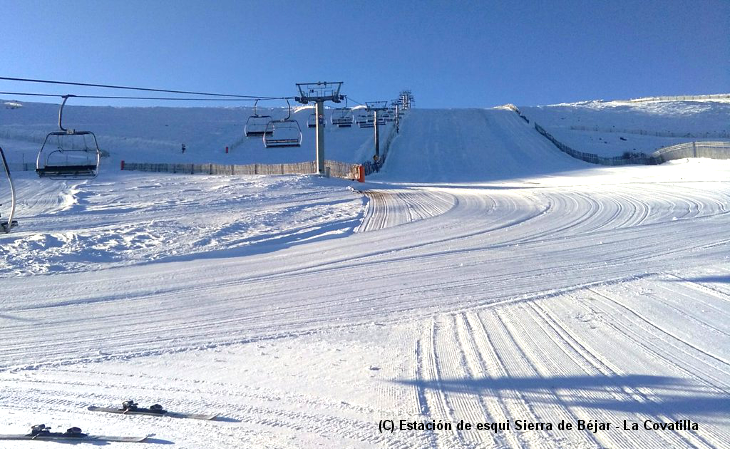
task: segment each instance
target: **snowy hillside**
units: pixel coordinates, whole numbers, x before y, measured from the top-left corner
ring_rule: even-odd
[[[141,173],[105,169],[94,180],[41,180],[32,172],[16,173],[18,227],[0,239],[0,434],[18,434],[41,422],[61,431],[74,425],[96,435],[149,436],[147,443],[187,449],[301,448],[721,448],[730,440],[730,161],[689,159],[653,166],[600,167],[567,157],[510,110],[413,110],[406,115],[382,171],[361,183],[310,176],[220,176]],[[246,109],[152,109],[69,108],[68,122],[93,128],[114,158],[223,161],[250,162],[257,158],[312,157],[315,149],[267,150],[252,140],[226,155],[221,148],[241,137]],[[0,111],[0,142],[16,159],[33,156],[38,137],[56,124],[52,105]],[[603,126],[629,126],[642,111],[572,105],[523,110],[531,120],[546,110],[544,121],[572,111]],[[328,128],[333,158],[368,159],[370,130]],[[89,411],[88,406],[118,407],[131,398],[146,406],[159,402],[170,411],[219,415],[210,421]],[[48,449],[60,443],[16,440],[0,447]],[[0,213],[6,218],[9,193],[0,182]],[[711,130],[719,124],[708,119],[686,127]],[[484,429],[456,430],[461,420]],[[587,422],[603,424],[602,430],[577,427]],[[430,429],[434,422],[451,425],[451,429]],[[97,444],[112,448],[131,447],[124,443]],[[686,122],[666,119],[678,130]],[[178,152],[184,136],[189,152]],[[400,429],[401,420],[419,429]],[[381,431],[391,421],[398,427]]]
[[[299,124],[303,135],[302,146],[297,148],[264,148],[261,136],[244,138],[245,124],[254,111],[249,107],[212,107],[202,108],[73,106],[70,102],[64,109],[64,127],[95,132],[101,148],[112,156],[104,162],[117,167],[121,159],[132,162],[205,163],[234,164],[303,162],[315,159],[315,130],[306,126],[313,107],[293,109],[292,116]],[[0,108],[0,145],[5,148],[12,163],[35,161],[35,157],[47,133],[57,130],[58,105],[28,102],[19,108]],[[362,129],[355,125],[350,128],[340,128],[329,123],[332,110],[326,110],[326,158],[344,162],[359,163],[370,159],[374,153],[373,129]],[[256,109],[259,115],[270,115],[274,120],[287,117],[287,108],[260,108]],[[388,133],[390,125],[383,127],[382,133]],[[182,143],[186,145],[185,155],[181,151]],[[225,146],[229,146],[229,154],[225,153]]]
[[[556,150],[554,146],[510,110],[497,109],[429,110],[417,110],[410,111],[408,120],[404,122],[401,133],[393,142],[388,161],[380,178],[399,182],[480,182],[524,178],[588,168],[588,164],[574,159]]]
[[[650,153],[662,147],[685,142],[703,140],[730,141],[730,95],[725,98],[698,100],[669,100],[597,101],[530,107],[520,107],[520,111],[529,119],[541,125],[562,142],[577,150],[608,157],[622,155],[625,151]]]

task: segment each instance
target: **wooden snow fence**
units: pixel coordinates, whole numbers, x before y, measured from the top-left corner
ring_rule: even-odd
[[[203,164],[142,163],[127,162],[123,161],[121,165],[122,170],[164,173],[221,175],[274,175],[297,174],[316,174],[316,162],[312,161],[295,163],[273,164],[248,164],[244,165],[207,163]],[[358,165],[326,160],[324,165],[328,176],[349,179],[358,179]]]

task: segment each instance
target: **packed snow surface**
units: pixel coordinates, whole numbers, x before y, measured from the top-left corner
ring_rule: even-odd
[[[566,157],[512,111],[496,110],[409,111],[393,144],[385,168],[364,184],[306,176],[267,177],[142,174],[104,170],[96,180],[53,181],[18,172],[18,232],[0,236],[0,433],[19,433],[40,422],[61,430],[75,425],[94,434],[154,435],[149,442],[184,448],[384,448],[389,447],[478,448],[727,447],[730,435],[730,162],[686,159],[657,166],[597,167]],[[88,412],[89,405],[114,406],[130,399],[180,412],[221,414],[214,422]],[[378,430],[382,420],[424,423],[508,423],[510,430]],[[697,430],[645,430],[645,422],[661,424],[686,419],[698,424]],[[596,431],[575,429],[580,420],[610,424],[610,428]],[[14,448],[56,447],[58,442],[12,442]],[[551,424],[551,430],[518,430],[522,422]],[[574,424],[571,430],[557,428],[561,421]],[[639,425],[639,430],[623,430],[624,423]],[[3,183],[0,204],[9,201]],[[21,141],[6,138],[5,148]]]

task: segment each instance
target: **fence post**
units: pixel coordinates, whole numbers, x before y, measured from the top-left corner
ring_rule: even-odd
[[[358,165],[358,181],[360,182],[364,182],[365,180],[365,170],[362,164]]]
[[[120,170],[122,170],[123,172],[125,165],[125,161],[123,160],[121,160],[121,165]]]

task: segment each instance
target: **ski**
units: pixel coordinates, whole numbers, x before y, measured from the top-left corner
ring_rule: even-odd
[[[0,434],[0,440],[28,440],[51,441],[62,441],[97,442],[116,442],[139,443],[143,442],[149,437],[133,437],[115,436],[97,435],[69,436],[61,433],[57,434],[51,433],[47,435],[35,435],[37,436],[21,434]]]
[[[51,432],[49,427],[42,425],[32,427],[31,433],[27,434],[0,434],[0,440],[26,440],[72,442],[116,442],[139,443],[144,442],[149,436],[139,437],[111,436],[105,435],[95,435],[82,433],[80,429],[76,427],[69,429],[65,432]]]
[[[93,411],[119,414],[132,415],[164,416],[168,417],[177,418],[207,420],[214,420],[219,416],[216,414],[198,414],[171,412],[163,409],[159,405],[155,404],[149,408],[138,407],[137,404],[132,401],[128,401],[123,404],[122,408],[103,407],[93,406],[89,406],[88,410]]]

